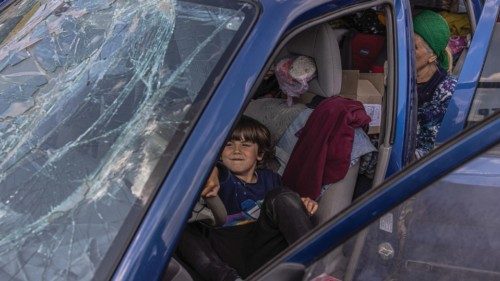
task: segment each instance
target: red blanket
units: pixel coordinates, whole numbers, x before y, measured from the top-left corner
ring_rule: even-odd
[[[366,113],[361,102],[339,97],[331,97],[322,101],[309,117],[303,129],[299,130],[299,137],[283,175],[284,185],[299,193],[303,197],[318,198],[320,194],[322,185],[334,183],[344,178],[350,166],[350,160],[355,128],[362,127],[367,128],[371,119]]]

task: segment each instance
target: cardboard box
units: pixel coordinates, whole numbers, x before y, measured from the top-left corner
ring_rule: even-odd
[[[384,74],[382,73],[360,73],[359,75],[359,79],[362,80],[366,80],[370,81],[377,90],[383,97],[385,92],[385,87]]]
[[[360,73],[356,70],[344,70],[342,76],[342,87],[340,95],[343,97],[348,98],[362,102],[368,115],[373,119],[370,123],[368,134],[376,134],[380,133],[380,129],[382,110],[382,97],[385,88],[383,74],[365,73]]]
[[[340,95],[344,97],[347,96],[351,96],[356,95],[357,91],[357,86],[359,78],[359,71],[357,70],[343,70],[342,73],[342,85],[340,93]]]

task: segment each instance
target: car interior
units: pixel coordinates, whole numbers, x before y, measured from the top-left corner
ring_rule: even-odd
[[[260,84],[255,86],[253,96],[242,114],[254,118],[266,126],[270,130],[275,147],[275,161],[269,167],[280,174],[284,171],[297,138],[296,134],[305,124],[307,118],[318,104],[324,99],[336,96],[357,100],[363,103],[368,114],[372,120],[368,130],[356,129],[353,148],[351,154],[351,164],[344,178],[337,182],[321,187],[325,191],[318,200],[319,208],[314,217],[315,226],[323,224],[347,207],[360,196],[383,180],[388,164],[391,147],[390,137],[393,129],[395,101],[394,37],[392,11],[386,4],[374,7],[367,4],[355,8],[341,11],[331,16],[328,20],[306,26],[289,34],[275,52],[262,73]],[[308,84],[308,91],[299,97],[293,98],[293,104],[289,104],[274,75],[274,68],[281,59],[299,56],[305,56],[313,59],[316,65],[316,75]],[[348,250],[337,249],[330,254],[320,271],[336,276],[335,272],[345,272],[353,250],[351,246]],[[201,277],[195,275],[184,262],[177,260],[174,255],[164,274],[164,280],[197,280]],[[226,213],[220,200],[213,200],[209,203],[215,217],[210,219],[212,225],[224,221]],[[463,59],[466,50],[454,56],[456,62]],[[455,72],[459,71],[461,63],[456,64]]]

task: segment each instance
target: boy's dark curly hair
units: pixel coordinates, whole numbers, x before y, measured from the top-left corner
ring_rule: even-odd
[[[258,121],[252,118],[246,116],[242,116],[235,128],[231,136],[231,140],[245,141],[249,141],[258,144],[258,153],[262,156],[262,160],[258,162],[258,168],[266,167],[274,158],[274,147],[272,143],[271,136],[270,132],[266,126],[262,124]]]

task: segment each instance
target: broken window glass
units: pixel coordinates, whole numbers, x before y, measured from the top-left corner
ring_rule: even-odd
[[[8,5],[0,15],[0,280],[87,280],[92,278],[105,257],[110,257],[109,246],[120,236],[128,237],[133,228],[121,228],[131,212],[144,213],[151,196],[155,193],[162,179],[151,179],[151,172],[160,166],[165,175],[185,135],[192,126],[192,103],[201,103],[208,98],[209,91],[204,90],[228,58],[235,40],[241,40],[252,6],[242,3],[214,4],[209,1],[195,2],[168,0],[19,0]],[[137,225],[138,221],[126,221],[127,225]]]

